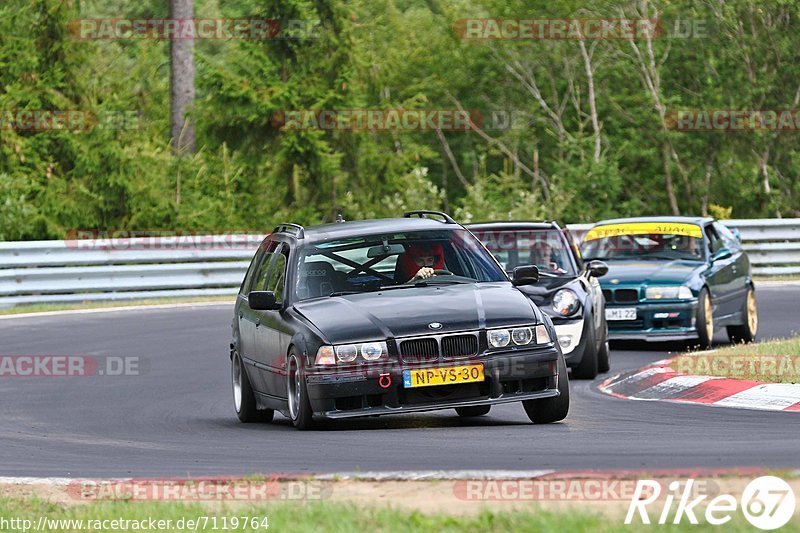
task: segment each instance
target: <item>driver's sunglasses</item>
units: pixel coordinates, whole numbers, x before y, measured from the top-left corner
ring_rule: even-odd
[[[437,263],[439,256],[437,255],[430,255],[428,256],[418,256],[414,258],[417,265],[421,267],[431,267]]]

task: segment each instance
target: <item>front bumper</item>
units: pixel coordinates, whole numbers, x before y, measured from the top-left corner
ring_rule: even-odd
[[[555,344],[534,349],[488,354],[466,359],[457,359],[434,364],[405,365],[397,363],[344,371],[309,372],[306,379],[308,394],[314,414],[326,418],[335,419],[389,414],[419,412],[467,406],[488,405],[559,396],[557,362],[560,353]],[[417,388],[404,388],[402,374],[405,369],[439,368],[483,362],[485,379],[481,382],[445,385]]]
[[[628,305],[622,304],[606,305],[606,309],[635,307],[637,311],[637,319],[630,321],[623,320],[617,321],[608,319],[609,335],[609,340],[643,340],[651,342],[659,342],[696,339],[698,337],[696,325],[697,299],[676,301],[666,303],[659,303],[639,302]]]

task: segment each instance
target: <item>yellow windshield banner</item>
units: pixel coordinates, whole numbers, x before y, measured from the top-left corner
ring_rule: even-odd
[[[588,231],[584,239],[586,241],[618,236],[625,235],[659,234],[662,235],[678,235],[698,238],[702,238],[702,231],[700,227],[694,224],[665,222],[641,222],[637,223],[625,223],[605,225],[595,227]]]

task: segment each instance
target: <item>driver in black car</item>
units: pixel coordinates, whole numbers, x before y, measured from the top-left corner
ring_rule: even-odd
[[[412,283],[435,276],[435,271],[444,269],[443,247],[438,243],[419,243],[406,245],[406,249],[404,253],[399,256],[397,262],[397,273],[396,280],[400,283]]]

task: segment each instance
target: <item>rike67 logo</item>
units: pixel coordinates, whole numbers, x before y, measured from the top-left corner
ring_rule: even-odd
[[[672,524],[681,524],[684,519],[695,525],[699,523],[698,516],[701,504],[705,506],[704,518],[707,523],[713,525],[721,525],[730,521],[738,508],[750,524],[762,530],[774,530],[786,525],[792,518],[796,505],[795,495],[790,485],[780,478],[772,476],[762,476],[751,481],[744,489],[739,503],[733,495],[727,494],[718,495],[706,503],[707,495],[701,495],[694,498],[693,487],[694,480],[688,478],[682,490],[680,481],[671,481],[658,514],[663,486],[656,480],[638,480],[624,523],[632,524],[637,513],[642,524],[651,524],[650,511],[656,511],[658,516],[655,522],[661,525],[667,524],[672,514]],[[675,507],[673,516],[673,503]]]

